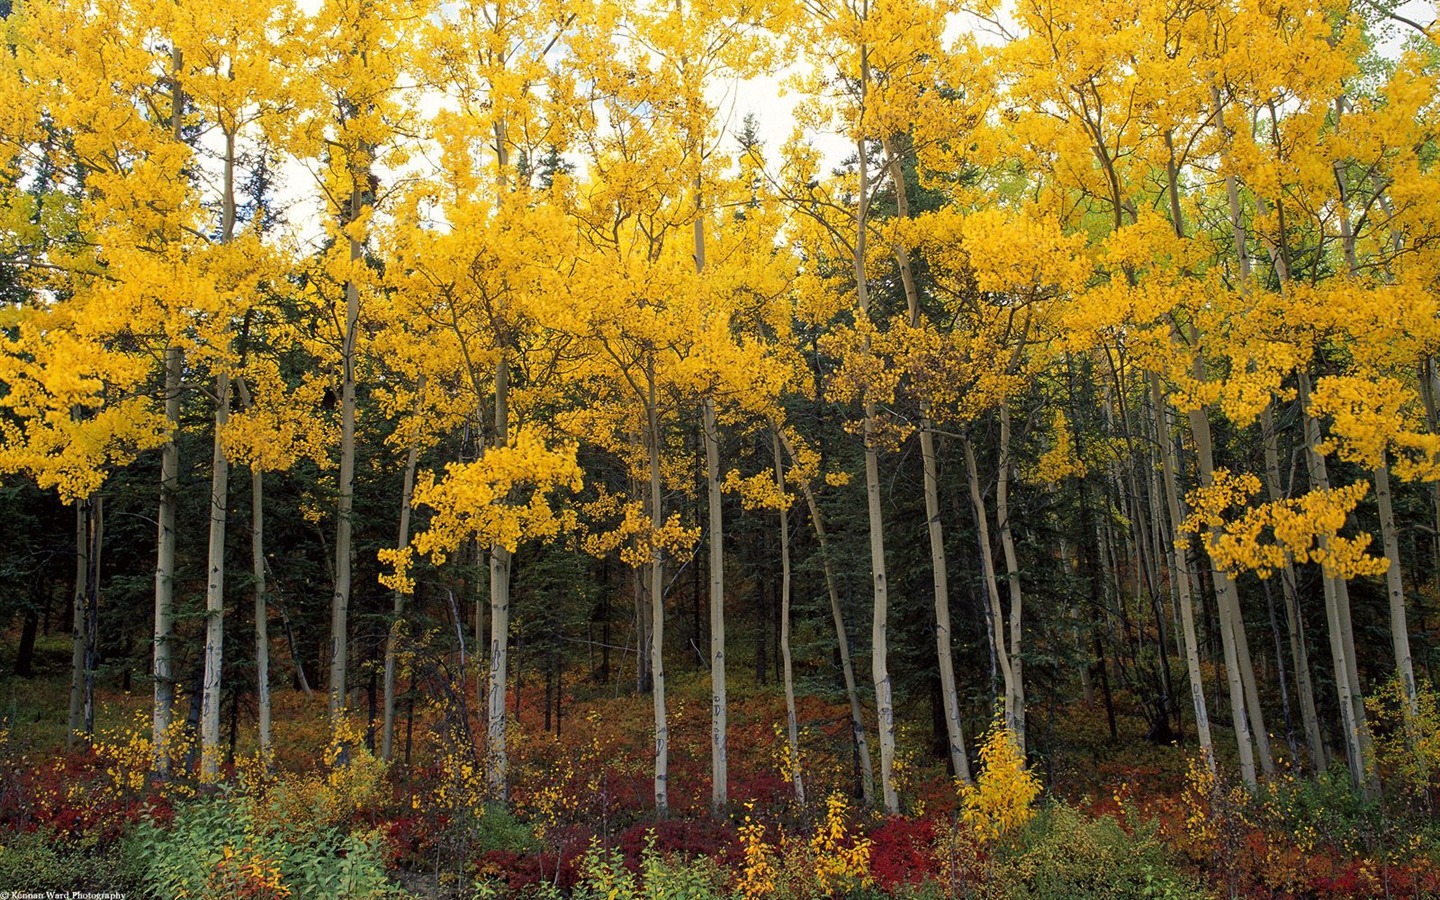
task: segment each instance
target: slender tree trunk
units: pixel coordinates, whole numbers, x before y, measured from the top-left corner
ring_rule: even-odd
[[[1418,372],[1421,396],[1425,407],[1427,424],[1431,433],[1440,433],[1440,397],[1436,397],[1440,389],[1440,375],[1434,358],[1427,355],[1420,360]],[[1433,516],[1433,530],[1431,567],[1436,590],[1440,590],[1440,480],[1431,485],[1430,493]]]
[[[272,720],[269,665],[268,608],[266,594],[264,540],[263,472],[252,464],[251,470],[252,520],[252,573],[255,595],[254,599],[257,683],[258,735],[260,755],[267,765],[273,752],[271,728]]]
[[[963,783],[969,784],[971,779],[959,707],[953,659],[948,586],[948,570],[940,511],[938,464],[929,404],[922,400],[919,433],[922,459],[925,503],[934,593],[937,657],[940,689],[951,769]],[[920,327],[919,299],[907,248],[897,241],[893,250],[906,298],[909,321],[912,328]],[[887,138],[883,143],[900,219],[909,219],[908,193],[900,161]]]
[[[873,400],[867,397],[864,403],[863,436],[865,461],[867,508],[873,591],[872,624],[872,680],[876,690],[877,720],[881,753],[881,783],[885,813],[898,815],[899,807],[893,776],[895,749],[894,717],[888,662],[888,586],[876,438],[876,408]],[[870,182],[865,140],[857,140],[859,195],[855,221],[857,235],[852,260],[856,286],[859,316],[868,316],[869,307],[868,284],[865,270]],[[862,81],[868,84],[868,51],[861,47]]]
[[[834,564],[828,540],[828,535],[817,499],[811,486],[804,482],[801,487],[821,551],[821,558],[833,624],[836,634],[838,651],[849,705],[853,740],[859,771],[862,802],[868,806],[873,804],[873,766],[870,755],[860,700],[857,679],[850,650],[848,632],[845,626],[838,585],[834,570]],[[781,433],[781,440],[793,460],[796,452]]]
[[[1416,684],[1410,647],[1399,548],[1392,503],[1388,464],[1382,457],[1382,464],[1375,469],[1373,477],[1376,489],[1385,554],[1390,563],[1386,573],[1392,641],[1396,662],[1396,669],[1411,717],[1419,714]]]
[[[1229,630],[1235,643],[1235,653],[1246,701],[1250,729],[1264,776],[1269,777],[1274,774],[1274,765],[1250,657],[1242,610],[1233,578],[1217,569],[1217,590],[1221,592],[1222,638],[1227,630],[1223,622],[1226,606],[1230,612]],[[1232,171],[1225,180],[1233,244],[1240,274],[1242,294],[1249,291],[1250,263],[1237,180]],[[1192,424],[1199,424],[1207,431],[1206,438],[1202,443],[1197,437],[1197,451],[1204,444],[1204,454],[1210,454],[1209,423],[1202,410],[1197,417],[1193,411],[1191,417]],[[1212,85],[1212,100],[1215,106],[1217,127],[1224,131],[1224,107],[1218,87]],[[1197,351],[1194,362],[1196,376],[1204,379],[1203,360]],[[1213,471],[1213,459],[1208,467],[1202,460],[1202,471]],[[1204,484],[1210,484],[1211,474],[1204,475]]]
[[[1251,723],[1253,719],[1247,712],[1247,694],[1241,671],[1241,660],[1237,643],[1243,635],[1243,624],[1240,620],[1237,597],[1233,580],[1212,563],[1211,572],[1217,603],[1217,615],[1231,703],[1232,721],[1235,730],[1243,782],[1253,790],[1258,787]],[[1189,411],[1189,422],[1196,449],[1202,486],[1212,484],[1214,471],[1209,421],[1203,408]]]
[[[268,767],[273,750],[271,729],[272,719],[270,686],[268,612],[264,539],[263,472],[252,462],[250,467],[251,481],[251,554],[254,599],[256,654],[256,675],[259,749],[262,759]],[[242,407],[248,410],[252,405],[252,398],[244,378],[236,378],[235,384]]]
[[[1286,728],[1286,737],[1291,759],[1297,768],[1300,757],[1299,745],[1296,733],[1292,706],[1285,667],[1285,654],[1279,620],[1276,614],[1273,594],[1268,580],[1263,583],[1263,590],[1276,654],[1277,680],[1280,690],[1283,714]]]
[[[228,497],[228,461],[223,448],[221,436],[228,420],[228,411],[231,385],[229,375],[222,371],[216,378],[215,438],[212,457],[212,482],[210,496],[209,537],[201,727],[201,776],[203,780],[215,780],[219,771],[220,711],[222,686],[225,544]]]
[[[971,502],[976,522],[982,574],[986,587],[989,614],[987,618],[990,631],[992,652],[1001,675],[1007,728],[1011,726],[1011,703],[1016,693],[1011,658],[1005,634],[1005,618],[1001,604],[997,577],[993,559],[988,510],[981,489],[978,468],[972,443],[967,437],[962,440]]]
[[[179,427],[181,382],[183,365],[183,353],[179,347],[171,346],[165,350],[165,410],[168,438],[161,450],[161,467],[159,509],[157,517],[157,560],[155,580],[152,741],[157,774],[163,778],[169,776],[170,762],[169,739],[175,692],[171,647],[174,615],[174,579],[176,548],[176,512],[178,504],[179,470],[179,454],[176,436]]]
[[[87,611],[89,590],[91,541],[90,523],[93,498],[88,497],[74,502],[76,518],[75,525],[75,544],[76,560],[72,609],[72,674],[67,735],[67,749],[72,749],[84,729],[84,713],[86,705]]]
[[[713,398],[708,396],[703,400],[704,436],[708,496],[710,627],[710,648],[712,695],[711,736],[712,764],[712,808],[718,812],[723,810],[728,800],[727,725],[727,705],[725,655],[724,578],[724,544],[719,449]],[[697,245],[704,247],[697,235]]]
[[[1280,574],[1292,665],[1295,672],[1296,688],[1312,769],[1318,775],[1327,769],[1327,758],[1316,705],[1298,599],[1296,571],[1289,556]],[[1278,501],[1284,496],[1280,480],[1278,438],[1274,424],[1273,402],[1262,413],[1262,433],[1265,454],[1267,491],[1271,501]]]
[[[398,642],[405,602],[404,594],[398,590],[393,593],[392,623],[387,635],[384,667],[382,729],[382,760],[392,759],[395,706],[395,686]],[[402,485],[402,495],[396,548],[403,552],[409,544],[409,534],[413,492],[420,450],[418,440],[408,450]],[[414,415],[418,418],[421,412],[426,380],[422,374],[417,383]]]
[[[656,544],[651,547],[650,580],[651,610],[650,646],[653,706],[655,721],[655,766],[654,789],[657,818],[664,819],[668,814],[668,730],[663,653],[665,614],[664,597],[664,563],[663,548]],[[647,430],[649,461],[649,495],[652,530],[657,534],[664,523],[663,506],[663,490],[660,467],[661,439],[656,392],[656,381],[653,359],[647,366]]]
[[[789,540],[788,507],[783,501],[785,488],[783,459],[779,433],[772,433],[772,445],[776,483],[782,497],[782,504],[778,510],[780,535],[781,577],[780,617],[781,622],[780,650],[782,661],[782,671],[786,708],[787,736],[791,769],[789,773],[797,803],[803,808],[806,801],[799,747],[798,724],[795,699],[791,644],[791,564]]]
[[[1353,630],[1350,623],[1348,590],[1343,578],[1333,577],[1322,571],[1332,662],[1348,763],[1354,785],[1369,793],[1378,792],[1378,774],[1374,771],[1370,748],[1370,739],[1354,655]],[[1304,420],[1306,450],[1309,467],[1309,482],[1312,490],[1329,490],[1329,481],[1325,460],[1317,448],[1320,442],[1319,424],[1309,413],[1310,380],[1308,373],[1301,371],[1298,375],[1298,401]],[[1322,549],[1328,548],[1330,535],[1320,535],[1319,544]]]
[[[334,579],[331,619],[329,695],[329,710],[332,721],[344,715],[347,701],[346,680],[348,665],[348,617],[352,575],[352,554],[356,412],[356,359],[359,334],[359,285],[353,280],[347,282],[345,288],[346,304],[344,330],[342,337],[341,441],[339,466]],[[363,198],[358,186],[352,190],[349,202],[349,222],[357,219],[363,210]],[[363,244],[353,236],[349,248],[351,265],[358,265],[363,258]]]
[[[492,794],[502,801],[508,801],[508,757],[505,713],[512,557],[511,550],[495,541],[490,548],[489,586],[490,592],[490,657],[487,729],[487,744],[489,751],[488,777]],[[509,418],[509,337],[501,335],[500,354],[494,374],[494,418],[496,447],[508,446]],[[504,118],[498,118],[493,125],[497,166],[498,205],[503,203],[507,193],[510,163],[507,124]],[[518,712],[520,688],[517,663],[516,703]]]
[[[183,366],[183,351],[177,346],[166,347],[164,358],[165,412],[167,439],[161,448],[160,492],[157,519],[157,558],[155,580],[152,735],[156,772],[161,778],[168,777],[170,769],[170,749],[168,745],[175,693],[171,645],[174,613],[174,579],[176,548],[176,517],[179,482],[179,452],[176,438],[179,428],[180,400]],[[182,68],[181,51],[177,48],[172,51],[171,136],[176,143],[182,140],[183,118],[183,96],[179,74]]]
[[[872,676],[876,691],[877,721],[881,747],[882,791],[886,815],[899,814],[899,803],[894,782],[895,737],[891,686],[888,668],[888,590],[875,428],[876,413],[873,402],[866,402],[864,430],[867,506],[869,521],[871,563],[873,576],[874,602],[872,621]]]
[[[218,365],[220,372],[216,375],[214,433],[209,526],[208,567],[201,730],[201,778],[208,781],[217,778],[219,765],[220,709],[222,686],[225,556],[229,463],[223,447],[223,436],[228,420],[232,384],[226,361],[221,360]],[[236,157],[234,131],[226,131],[225,136],[222,200],[221,244],[228,244],[233,237],[236,209],[234,196]],[[229,329],[223,328],[225,351],[229,350]]]
[[[1014,543],[1008,499],[1011,431],[1008,404],[1002,400],[999,411],[1000,423],[1000,453],[997,477],[996,510],[1001,536],[1002,549],[1005,557],[1010,598],[1009,623],[1009,661],[1011,678],[1010,691],[1006,699],[1007,721],[1022,752],[1026,745],[1025,722],[1025,699],[1022,668],[1022,593],[1019,574],[1019,565]]]
[[[89,548],[87,554],[88,572],[86,581],[84,679],[83,726],[85,734],[93,736],[95,728],[95,710],[94,680],[98,665],[98,609],[100,601],[101,561],[104,538],[104,496],[94,496],[89,521]]]
[[[505,705],[507,681],[508,637],[510,622],[510,589],[512,553],[497,541],[490,547],[490,662],[487,712],[487,743],[489,754],[488,778],[492,794],[502,801],[508,799],[508,760]],[[509,401],[509,355],[502,351],[495,373],[495,407],[496,447],[508,445]]]

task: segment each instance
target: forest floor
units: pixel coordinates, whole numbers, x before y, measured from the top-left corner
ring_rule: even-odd
[[[983,747],[977,789],[963,789],[950,776],[928,728],[901,727],[895,772],[904,814],[887,818],[861,802],[844,695],[797,698],[804,804],[790,780],[781,686],[758,683],[753,672],[732,674],[729,709],[729,807],[711,814],[709,679],[702,669],[675,671],[668,679],[670,739],[669,816],[658,822],[654,812],[652,703],[625,680],[601,682],[579,669],[562,678],[558,716],[540,677],[511,692],[510,797],[499,804],[485,781],[476,675],[398,707],[393,761],[377,759],[378,735],[360,715],[332,734],[324,696],[281,687],[274,692],[274,760],[267,770],[256,754],[253,697],[239,697],[220,784],[201,784],[194,776],[193,742],[177,724],[171,776],[154,773],[148,690],[125,692],[105,677],[97,688],[94,741],[65,750],[69,646],[57,636],[40,642],[35,677],[0,680],[0,891],[119,891],[130,897],[496,897],[870,897],[1440,897],[1440,824],[1433,815],[1436,775],[1388,762],[1385,794],[1369,800],[1353,792],[1343,771],[1305,778],[1284,768],[1255,794],[1204,771],[1193,740],[1155,745],[1132,697],[1116,694],[1113,738],[1104,702],[1031,705],[1028,767],[1005,759],[993,734],[966,734],[973,756]],[[903,722],[929,721],[924,706],[902,710]]]

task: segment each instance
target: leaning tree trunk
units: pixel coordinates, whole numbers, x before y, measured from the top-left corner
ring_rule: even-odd
[[[1284,567],[1281,571],[1282,593],[1286,616],[1292,666],[1295,671],[1296,686],[1312,769],[1318,775],[1327,769],[1327,757],[1316,706],[1304,633],[1303,620],[1298,601],[1296,572],[1292,559],[1287,555]],[[1262,415],[1262,433],[1264,444],[1267,492],[1272,502],[1282,499],[1279,462],[1278,439],[1274,424],[1273,403],[1267,405]]]
[[[356,408],[356,359],[359,334],[359,285],[351,279],[345,286],[346,305],[344,331],[342,338],[341,440],[338,482],[335,559],[331,619],[329,694],[329,711],[332,721],[344,715],[348,703],[346,685],[348,662],[348,616],[352,577],[353,502],[354,498]],[[354,222],[363,210],[363,199],[358,186],[352,190],[349,202],[349,219]],[[355,237],[351,237],[349,250],[351,265],[359,265],[363,257],[363,244]]]
[[[1166,407],[1161,392],[1159,376],[1152,372],[1148,375],[1156,430],[1160,442],[1163,482],[1170,527],[1171,563],[1171,579],[1175,586],[1180,607],[1186,664],[1197,734],[1203,758],[1208,769],[1213,773],[1216,767],[1214,749],[1205,697],[1196,630],[1189,570],[1185,550],[1178,539],[1177,529],[1185,517],[1180,500],[1174,443],[1166,416]]]
[[[1419,713],[1417,690],[1410,647],[1399,548],[1392,504],[1388,464],[1382,457],[1382,464],[1376,468],[1374,475],[1385,555],[1390,562],[1386,575],[1391,631],[1397,672],[1411,719]],[[1413,743],[1414,735],[1406,735]]]
[[[397,647],[402,616],[404,611],[404,594],[397,589],[393,595],[393,619],[387,634],[384,668],[382,735],[382,760],[392,759],[395,703],[395,686]],[[402,485],[402,494],[396,550],[403,552],[409,544],[409,533],[413,492],[420,450],[418,440],[413,442],[408,452]],[[423,375],[419,378],[416,388],[415,417],[419,417],[426,380]]]
[[[1254,717],[1247,710],[1247,693],[1241,671],[1242,661],[1236,645],[1244,634],[1234,582],[1227,573],[1212,562],[1211,571],[1217,603],[1217,609],[1231,705],[1232,723],[1235,729],[1242,779],[1252,791],[1258,787],[1252,724]],[[1203,408],[1189,411],[1189,424],[1195,444],[1202,485],[1209,486],[1213,480],[1213,456],[1210,444],[1211,433],[1207,416]]]
[[[1022,597],[1018,560],[1014,543],[1008,499],[1011,433],[1008,405],[1003,399],[1000,408],[1000,453],[997,476],[996,509],[1006,567],[1010,598],[1009,623],[1009,645],[1010,685],[1005,704],[1008,724],[1022,753],[1026,745],[1025,726],[1025,699],[1022,666]]]
[[[799,748],[798,727],[794,687],[791,642],[791,564],[789,540],[788,507],[784,501],[785,481],[780,439],[778,433],[771,436],[776,482],[783,503],[778,510],[781,558],[781,623],[780,646],[786,707],[787,735],[791,780],[797,803],[802,809],[805,804],[805,793]]]
[[[1355,659],[1355,648],[1350,617],[1348,589],[1345,580],[1321,571],[1332,661],[1348,765],[1354,785],[1370,793],[1378,793],[1378,774],[1374,770],[1370,753],[1370,739]],[[1310,486],[1312,490],[1328,490],[1330,485],[1325,460],[1317,449],[1321,439],[1319,424],[1309,413],[1310,380],[1308,373],[1302,371],[1297,374],[1298,401],[1303,417]],[[1328,549],[1331,535],[1321,535],[1318,542],[1322,550]]]
[[[972,443],[966,436],[963,440],[963,449],[972,508],[976,522],[982,575],[985,584],[988,604],[988,621],[993,658],[1002,678],[1006,726],[1010,727],[1010,705],[1015,693],[1012,663],[1004,630],[1005,624],[992,552],[988,509],[983,498],[976,459]]]
[[[809,483],[801,483],[801,489],[806,501],[819,546],[832,619],[850,711],[852,735],[859,775],[862,802],[868,806],[873,804],[873,770],[864,723],[857,682],[841,605],[839,590],[828,540],[828,535],[817,499]],[[795,451],[783,434],[777,430],[788,455],[795,459]]]
[[[960,714],[953,659],[948,586],[948,569],[940,511],[938,464],[929,404],[922,400],[919,427],[924,485],[924,493],[934,594],[937,662],[948,749],[952,770],[963,783],[970,783],[971,779]],[[907,248],[898,242],[892,247],[906,298],[909,322],[913,329],[920,326],[919,299]],[[888,139],[883,142],[897,205],[897,215],[901,220],[909,218],[908,193],[901,164]]]

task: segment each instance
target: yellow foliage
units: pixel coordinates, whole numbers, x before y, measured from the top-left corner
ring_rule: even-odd
[[[1187,498],[1193,511],[1181,525],[1181,532],[1205,536],[1206,548],[1218,567],[1230,572],[1251,571],[1265,579],[1291,559],[1297,563],[1315,562],[1323,567],[1327,575],[1347,578],[1383,574],[1390,563],[1385,558],[1369,556],[1367,550],[1372,538],[1367,533],[1354,538],[1337,536],[1351,512],[1369,490],[1364,481],[1328,490],[1314,490],[1300,497],[1248,506],[1249,500],[1260,491],[1260,479],[1249,473],[1237,475],[1224,469],[1216,470],[1212,484],[1191,491]],[[1226,516],[1236,506],[1243,511],[1233,519]]]
[[[1013,733],[1004,725],[1001,717],[997,716],[979,750],[982,769],[974,784],[959,784],[963,819],[981,841],[992,841],[1026,824],[1034,815],[1034,803],[1042,788],[1039,778],[1027,768],[1024,756]]]
[[[1385,769],[1388,781],[1396,778],[1406,791],[1419,798],[1425,798],[1440,773],[1440,703],[1434,690],[1428,683],[1416,684],[1414,701],[1409,698],[1398,674],[1381,685],[1365,702],[1367,711],[1373,718],[1371,725],[1378,762]]]
[[[1330,438],[1316,449],[1322,453],[1339,452],[1341,458],[1373,470],[1388,462],[1394,476],[1407,481],[1440,481],[1440,436],[1422,431],[1419,426],[1421,414],[1419,398],[1414,390],[1392,377],[1369,377],[1358,374],[1318,378],[1310,397],[1310,415],[1317,417],[1330,416]]]
[[[749,812],[753,805],[747,802],[747,813],[739,831],[742,850],[742,862],[740,875],[736,887],[736,893],[745,900],[769,896],[775,892],[777,873],[774,853],[765,841],[766,828],[764,824],[753,819]]]
[[[320,830],[343,823],[361,811],[375,807],[382,801],[388,764],[369,751],[364,744],[365,728],[358,719],[345,716],[333,723],[331,737],[323,752],[325,772],[278,780],[269,789],[266,803],[255,805],[256,828],[263,833],[300,827]]]
[[[551,447],[535,430],[520,428],[507,445],[490,448],[478,461],[448,465],[445,478],[437,482],[431,472],[421,476],[414,489],[413,504],[435,510],[428,529],[414,536],[415,551],[429,556],[436,564],[443,563],[448,553],[469,539],[500,544],[513,552],[521,540],[531,538],[552,538],[574,523],[573,511],[556,509],[551,500],[559,491],[579,491],[582,479],[573,443]],[[400,561],[392,555],[387,561],[393,565]]]
[[[808,842],[815,876],[822,893],[828,895],[865,887],[871,883],[870,862],[871,843],[868,838],[850,834],[847,826],[848,804],[843,794],[833,793],[826,799],[826,815]]]
[[[1052,416],[1049,445],[1036,462],[1033,469],[1026,473],[1028,480],[1034,483],[1051,484],[1070,477],[1083,478],[1088,469],[1085,460],[1078,455],[1068,419],[1062,410],[1056,409]]]

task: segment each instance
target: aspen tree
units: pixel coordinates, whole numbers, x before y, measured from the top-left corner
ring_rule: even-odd
[[[172,139],[169,117],[136,115],[136,109],[157,110],[169,105],[171,89],[153,77],[159,51],[143,39],[154,22],[151,10],[120,4],[103,15],[87,9],[37,2],[6,20],[11,41],[0,65],[0,83],[12,112],[0,137],[4,207],[24,215],[4,230],[16,242],[9,256],[33,291],[45,291],[53,300],[7,309],[0,368],[10,415],[1,427],[0,470],[28,472],[42,488],[57,488],[63,499],[91,501],[111,469],[170,439],[161,411],[145,392],[151,347],[169,344],[169,296],[183,296],[190,279],[183,255],[197,241],[186,229],[195,219],[184,168],[190,159],[190,148]],[[72,723],[83,728],[93,680],[93,611],[98,599],[99,497],[95,496],[95,515],[82,527],[86,576],[77,564],[77,596],[85,594],[75,632],[76,686]],[[109,72],[102,88],[86,73]],[[165,590],[157,579],[157,604],[164,606]],[[37,178],[33,195],[24,184],[28,176]],[[165,697],[163,681],[156,686],[163,709]],[[163,614],[156,626],[167,631]]]
[[[357,383],[364,373],[368,336],[361,324],[365,306],[376,290],[378,277],[366,259],[376,205],[382,200],[380,166],[395,170],[408,155],[400,136],[414,131],[407,119],[414,111],[402,101],[401,70],[406,26],[422,13],[421,8],[404,0],[332,0],[301,21],[284,48],[285,63],[305,74],[291,88],[294,106],[283,147],[312,166],[325,207],[326,250],[305,274],[314,300],[325,308],[317,318],[334,328],[306,337],[311,351],[334,367],[332,392],[338,402],[339,438],[328,686],[330,717],[340,719],[348,706],[349,610],[352,585],[357,403]]]

